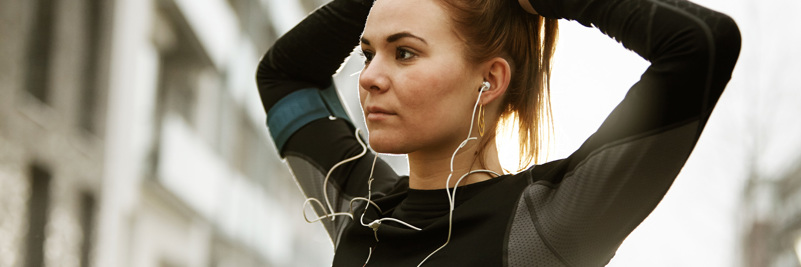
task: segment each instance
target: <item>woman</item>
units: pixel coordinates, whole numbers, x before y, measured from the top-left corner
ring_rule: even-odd
[[[607,264],[625,237],[655,208],[685,163],[729,78],[739,53],[740,42],[739,29],[729,17],[683,0],[379,0],[335,0],[313,13],[274,44],[261,61],[256,78],[272,136],[325,227],[335,245],[334,266],[595,266]],[[516,174],[503,175],[493,137],[500,119],[516,121],[520,131],[522,156],[531,160],[536,154],[541,121],[548,116],[547,98],[549,70],[556,31],[556,19],[575,20],[586,26],[594,26],[653,63],[591,138],[569,157],[532,167]],[[410,176],[400,177],[363,146],[338,98],[331,77],[355,45],[360,45],[366,64],[359,77],[359,94],[369,132],[369,144],[376,152],[408,154]]]

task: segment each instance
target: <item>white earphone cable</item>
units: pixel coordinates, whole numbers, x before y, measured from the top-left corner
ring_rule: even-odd
[[[359,154],[341,161],[331,167],[325,177],[323,183],[323,194],[326,205],[325,208],[317,198],[307,198],[303,206],[303,215],[305,220],[309,223],[317,222],[325,218],[330,218],[332,221],[335,220],[335,216],[347,216],[353,218],[352,214],[345,212],[334,212],[333,208],[328,197],[327,191],[328,181],[331,175],[336,168],[344,164],[357,159],[363,156],[367,153],[367,147],[361,139],[359,134],[360,130],[358,127],[355,131],[355,136],[358,143],[364,148]],[[313,220],[309,220],[305,212],[306,206],[310,203],[317,203],[323,211],[323,215]],[[328,210],[325,210],[326,206]]]
[[[335,212],[332,206],[327,193],[328,180],[335,169],[344,164],[355,160],[367,154],[367,146],[361,139],[359,134],[360,130],[358,127],[355,131],[356,139],[363,149],[361,153],[341,161],[330,168],[323,181],[323,196],[325,200],[325,205],[316,198],[307,198],[303,205],[303,215],[305,220],[309,223],[313,223],[328,218],[335,221],[335,216],[346,216],[353,219],[353,203],[356,201],[367,201],[365,208],[361,215],[359,220],[361,225],[373,229],[377,243],[378,237],[377,231],[383,221],[392,221],[400,224],[420,232],[420,228],[395,218],[389,217],[377,219],[369,223],[364,223],[364,217],[369,206],[373,205],[380,213],[384,213],[377,204],[371,200],[373,175],[378,155],[376,153],[372,164],[370,174],[368,178],[368,194],[366,198],[362,197],[355,197],[349,201],[349,212]],[[489,87],[489,83],[485,82],[479,91],[479,95],[474,106],[467,138],[463,140],[453,153],[450,162],[450,172],[446,180],[445,189],[449,203],[449,218],[448,235],[444,244],[432,252],[416,266],[421,267],[429,258],[449,244],[451,237],[453,225],[453,213],[455,206],[455,201],[456,191],[459,184],[463,179],[472,174],[479,173],[490,173],[496,176],[502,176],[495,171],[483,169],[470,171],[459,178],[451,191],[449,188],[450,182],[454,172],[454,161],[459,150],[465,146],[470,140],[478,140],[478,137],[471,137],[473,127],[475,120],[475,113],[479,104],[483,90]],[[311,220],[307,217],[306,206],[312,203],[315,203],[319,208],[323,210],[323,215]],[[367,260],[365,262],[365,266],[372,255],[372,248],[370,248]]]
[[[367,146],[361,139],[359,135],[361,129],[357,128],[354,132],[358,142],[363,148],[362,152],[354,156],[341,161],[330,168],[323,181],[323,194],[326,205],[324,206],[317,198],[311,197],[306,199],[303,205],[303,216],[307,223],[312,223],[320,221],[326,218],[330,218],[333,222],[337,216],[346,216],[353,219],[353,203],[356,201],[365,201],[368,203],[360,219],[360,223],[364,226],[372,228],[377,232],[378,227],[382,221],[393,221],[415,230],[420,231],[421,229],[398,219],[389,217],[378,219],[368,224],[364,223],[363,218],[368,206],[372,205],[377,208],[379,212],[382,212],[378,205],[371,200],[371,187],[375,165],[378,156],[376,153],[373,161],[368,179],[368,194],[367,198],[361,197],[356,197],[350,200],[349,205],[350,207],[348,212],[335,212],[330,202],[327,192],[328,182],[333,171],[338,167],[344,164],[355,160],[365,155],[367,151]],[[313,219],[309,219],[306,212],[306,207],[312,203],[317,204],[318,207],[323,210],[323,215]],[[378,239],[376,233],[376,240]]]
[[[450,172],[446,181],[445,187],[449,202],[449,218],[448,235],[444,244],[432,252],[417,265],[419,267],[423,265],[429,258],[449,244],[451,237],[453,225],[453,213],[455,206],[455,196],[456,190],[459,184],[463,179],[471,174],[478,173],[491,173],[500,176],[498,173],[491,170],[474,170],[467,173],[460,177],[454,186],[452,192],[448,189],[450,185],[450,181],[453,175],[454,169],[453,165],[455,157],[460,149],[464,147],[469,141],[479,139],[476,137],[471,137],[475,119],[475,114],[483,92],[485,88],[489,88],[489,84],[485,81],[481,89],[479,89],[479,93],[471,115],[471,120],[467,138],[462,141],[458,147],[457,147],[452,155],[450,163]]]

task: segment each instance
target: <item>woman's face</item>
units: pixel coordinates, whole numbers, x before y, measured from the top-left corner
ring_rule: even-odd
[[[467,135],[473,109],[483,77],[477,66],[465,60],[463,42],[456,34],[448,14],[433,0],[378,0],[374,5],[367,20],[360,46],[365,56],[365,66],[359,78],[360,100],[369,131],[369,140],[372,148],[381,153],[411,153],[419,151],[452,151]]]

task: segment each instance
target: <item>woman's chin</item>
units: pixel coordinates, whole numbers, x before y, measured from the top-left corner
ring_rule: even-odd
[[[399,140],[393,140],[390,138],[384,138],[380,134],[376,134],[370,133],[369,140],[370,147],[377,153],[394,154],[404,154],[408,153],[408,148],[400,144],[404,143]]]
[[[399,148],[392,144],[388,144],[385,142],[370,142],[370,146],[374,151],[378,153],[391,154],[404,154],[403,150],[399,149]]]

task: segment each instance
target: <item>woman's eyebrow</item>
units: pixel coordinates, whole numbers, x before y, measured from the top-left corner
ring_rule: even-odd
[[[390,35],[386,38],[386,42],[390,43],[395,42],[401,39],[406,38],[413,38],[418,40],[422,42],[427,45],[427,44],[426,40],[420,37],[408,32],[401,32]],[[361,43],[368,45],[371,45],[369,40],[364,37],[360,38]]]
[[[422,38],[411,33],[407,32],[400,32],[391,35],[386,38],[386,42],[390,43],[394,42],[403,38],[412,38],[417,39],[421,41],[425,44],[427,44],[427,42]]]

